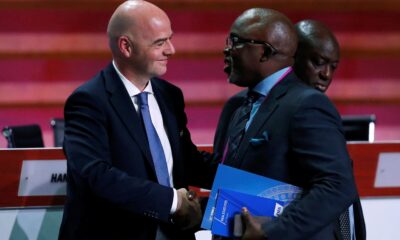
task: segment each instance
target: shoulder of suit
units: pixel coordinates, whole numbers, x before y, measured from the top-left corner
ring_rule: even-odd
[[[294,90],[289,92],[292,92],[288,94],[289,98],[291,98],[290,102],[297,104],[295,105],[306,107],[304,106],[312,107],[328,109],[332,109],[333,111],[337,111],[333,103],[326,94],[319,91],[313,88],[306,86],[300,86],[295,88],[294,89]]]
[[[151,79],[153,86],[158,87],[164,89],[166,89],[170,91],[178,91],[182,92],[182,90],[177,86],[173,84],[166,80],[159,78],[155,77]]]
[[[224,105],[224,108],[228,108],[240,106],[243,102],[247,95],[248,90],[246,89],[245,89],[236,94],[228,99]]]
[[[95,92],[100,88],[104,88],[104,84],[102,84],[102,80],[101,73],[100,71],[98,74],[91,79],[85,82],[76,88],[74,92],[86,91],[89,92]]]
[[[286,88],[287,90],[283,96],[282,100],[285,102],[297,105],[308,104],[329,103],[331,102],[327,95],[307,85],[302,81],[294,74],[289,75],[288,78],[281,82],[282,86]]]
[[[293,74],[289,80],[282,83],[285,84],[289,87],[288,88],[289,92],[294,95],[302,96],[319,95],[325,97],[327,96],[323,93],[307,85],[302,81],[295,75]]]
[[[104,85],[104,79],[102,75],[102,71],[100,71],[91,79],[83,83],[76,88],[69,96],[67,101],[71,99],[71,98],[78,99],[82,99],[82,97],[86,98],[90,96],[92,96],[90,98],[99,100],[100,99],[105,96],[106,93]]]
[[[238,100],[240,101],[246,98],[248,90],[249,89],[245,89],[237,93],[228,99],[228,103],[230,101],[238,101]]]

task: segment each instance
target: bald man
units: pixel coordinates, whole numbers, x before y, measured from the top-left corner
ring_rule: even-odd
[[[338,42],[334,35],[326,25],[321,22],[314,20],[303,20],[294,25],[299,38],[298,43],[299,43],[296,55],[294,69],[297,75],[307,84],[322,92],[326,92],[332,81],[334,72],[338,65],[340,57],[339,52],[340,50]],[[361,203],[358,197],[353,203],[353,204],[348,210],[349,212],[352,239],[362,240],[366,240],[366,230]],[[340,220],[338,223],[338,231],[340,231]]]
[[[313,20],[304,20],[297,23],[295,26],[298,37],[298,48],[296,54],[294,68],[295,73],[307,84],[322,92],[326,92],[330,85],[335,71],[339,63],[340,55],[340,49],[338,41],[332,32],[321,22]]]
[[[228,75],[229,82],[247,89],[229,99],[223,109],[219,122],[214,143],[215,153],[224,164],[301,187],[303,191],[302,196],[286,207],[281,216],[271,221],[261,223],[248,212],[243,213],[246,226],[243,239],[257,239],[282,240],[306,239],[325,240],[336,239],[336,221],[343,210],[348,208],[357,195],[353,174],[339,115],[334,106],[324,94],[307,86],[297,77],[292,68],[297,45],[297,35],[293,25],[287,17],[276,11],[270,9],[254,8],[246,11],[235,20],[226,41],[225,56],[225,71]]]
[[[64,114],[66,123],[64,149],[67,160],[67,172],[68,176],[67,195],[59,239],[119,239],[194,239],[193,229],[200,224],[201,214],[199,203],[187,191],[189,176],[194,178],[187,166],[196,168],[196,162],[197,150],[190,139],[190,135],[186,126],[187,121],[184,109],[184,99],[180,89],[159,78],[166,72],[168,60],[176,51],[171,41],[173,35],[170,20],[163,10],[146,1],[126,1],[117,8],[109,21],[108,30],[109,43],[113,58],[112,62],[92,79],[76,89],[66,101]]]

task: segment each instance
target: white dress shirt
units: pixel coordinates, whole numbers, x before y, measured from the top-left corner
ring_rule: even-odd
[[[169,140],[164,126],[161,112],[159,106],[157,102],[152,88],[151,81],[149,81],[143,92],[148,92],[148,103],[150,114],[151,119],[153,124],[160,139],[165,156],[167,164],[170,183],[170,186],[173,187],[173,175],[172,177],[173,161],[172,152]],[[117,67],[113,60],[113,65],[118,75],[122,81],[128,93],[137,112],[139,111],[139,108],[137,95],[142,92],[120,72]],[[173,201],[170,212],[171,214],[175,213],[177,206],[177,193],[175,189],[173,189],[174,194]]]

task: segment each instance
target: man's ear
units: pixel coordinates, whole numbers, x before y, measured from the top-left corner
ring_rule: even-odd
[[[264,62],[269,60],[268,59],[272,56],[272,50],[266,46],[264,46],[264,50],[262,56],[260,60],[260,62]]]
[[[131,42],[127,36],[120,36],[118,40],[118,47],[123,56],[127,57],[127,58],[131,56],[132,55],[133,47],[133,46]]]
[[[264,55],[262,55],[261,59],[260,57],[260,62],[264,62],[268,61],[269,57],[267,57]]]

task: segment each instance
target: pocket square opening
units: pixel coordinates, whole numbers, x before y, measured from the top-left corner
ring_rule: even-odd
[[[250,143],[253,145],[259,145],[265,142],[269,141],[269,137],[267,131],[264,131],[261,135],[260,137],[255,137],[251,139],[250,138]]]

